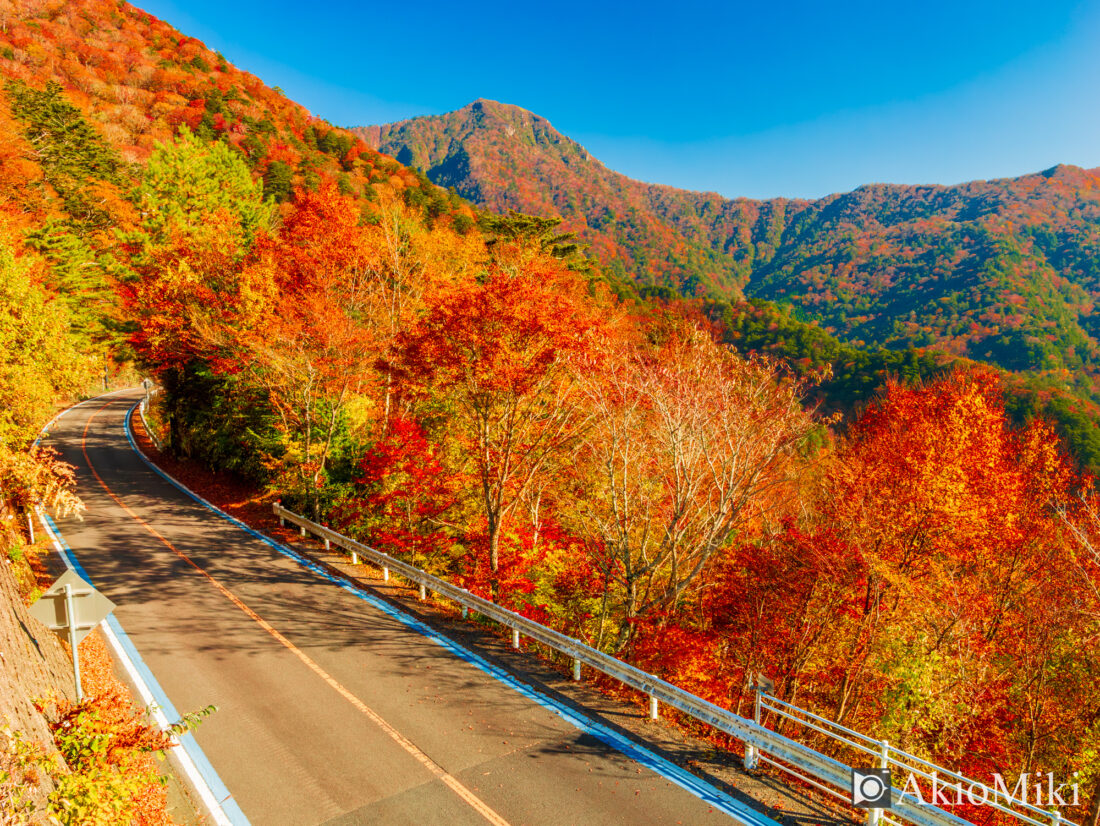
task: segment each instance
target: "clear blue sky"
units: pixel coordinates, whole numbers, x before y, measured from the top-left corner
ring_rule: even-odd
[[[647,181],[740,196],[818,196],[871,182],[940,183],[1019,175],[1061,163],[1100,167],[1100,0],[945,0],[850,2],[823,0],[633,3],[411,2],[244,0],[138,0],[137,5],[190,34],[338,126],[373,124],[457,109],[480,96],[518,105],[544,116],[611,168]]]

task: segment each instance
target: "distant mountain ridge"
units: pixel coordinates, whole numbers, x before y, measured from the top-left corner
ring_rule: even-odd
[[[606,168],[574,140],[558,133],[547,120],[518,107],[481,99],[455,112],[355,130],[370,145],[427,174],[428,178],[491,210],[562,216],[609,268],[642,284],[669,287],[682,294],[729,298],[760,297],[790,305],[798,317],[816,323],[852,343],[897,348],[929,345],[1045,379],[1096,400],[1100,359],[1100,319],[1093,312],[1100,295],[1100,171],[1064,166],[1017,178],[943,186],[869,185],[813,201],[734,199],[639,182]]]
[[[781,200],[766,202],[726,199],[714,193],[700,193],[636,181],[607,168],[577,142],[557,132],[546,119],[518,107],[480,99],[448,115],[420,117],[385,126],[362,127],[351,129],[373,147],[390,146],[400,162],[423,170],[435,183],[450,187],[469,200],[498,212],[514,210],[541,215],[560,215],[590,243],[600,259],[618,273],[649,284],[672,285],[680,292],[737,295],[748,272],[738,256],[724,249],[726,232],[747,223],[767,237],[775,210],[783,211],[789,203],[801,208],[810,202]]]

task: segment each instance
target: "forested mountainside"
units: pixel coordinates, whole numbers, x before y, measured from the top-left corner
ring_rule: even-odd
[[[547,120],[518,107],[481,99],[448,115],[420,117],[390,125],[361,127],[352,129],[374,147],[388,147],[404,163],[424,171],[430,179],[493,211],[561,216],[591,247],[593,253],[616,273],[646,285],[670,286],[684,295],[738,296],[752,268],[741,251],[729,243],[729,238],[748,225],[752,244],[774,244],[785,223],[785,212],[805,207],[804,202],[775,201],[760,205],[635,181],[606,168],[578,143],[556,131]]]
[[[17,0],[0,8],[0,236],[4,241],[0,261],[5,299],[35,311],[9,314],[0,333],[8,358],[0,377],[6,401],[0,410],[0,445],[18,448],[28,445],[57,399],[102,382],[103,371],[124,355],[134,322],[121,305],[122,286],[136,281],[133,266],[166,223],[149,217],[149,207],[164,196],[171,176],[181,176],[211,216],[253,189],[264,192],[265,205],[253,210],[249,233],[275,224],[294,188],[316,189],[324,178],[358,205],[363,220],[378,222],[378,201],[397,199],[433,222],[468,231],[473,223],[470,209],[459,200],[343,130],[334,128],[198,42],[125,2],[89,0]],[[191,154],[145,175],[156,145],[182,134]],[[214,154],[200,160],[199,146],[214,146]],[[217,175],[230,175],[233,184],[224,187]]]
[[[457,197],[318,118],[162,22],[121,2],[19,0],[0,15],[0,495],[21,518],[34,502],[78,510],[65,468],[30,444],[57,404],[131,364],[163,386],[150,416],[172,452],[240,476],[263,494],[744,714],[751,712],[750,674],[773,676],[778,696],[967,773],[1077,772],[1094,821],[1100,812],[1100,640],[1100,498],[1045,421],[1012,422],[1001,377],[960,358],[962,340],[929,326],[954,353],[857,347],[806,321],[815,303],[791,311],[735,291],[778,290],[785,243],[799,237],[831,274],[837,242],[824,222],[853,227],[846,278],[856,284],[857,261],[892,261],[896,274],[872,282],[883,296],[903,276],[938,284],[1012,259],[998,212],[953,214],[964,239],[986,226],[987,247],[943,248],[923,275],[893,231],[916,221],[845,213],[844,203],[738,202],[661,190],[646,197],[710,240],[688,249],[671,219],[638,218],[657,239],[633,292],[569,250],[551,220],[476,215]],[[1068,271],[1085,267],[1091,235],[1064,235],[1089,209],[1069,206],[1058,228],[1019,243],[1022,261],[1044,249]],[[726,298],[683,298],[661,287],[668,251],[681,250],[676,287],[694,293],[687,267],[727,257],[736,266],[713,271]],[[598,250],[626,277],[634,275],[626,236]],[[1081,200],[1075,171],[1062,170],[1035,185],[1065,187],[1067,204]],[[1054,309],[1056,294],[1038,293],[1019,312],[1029,323]],[[990,810],[966,806],[956,813],[989,824]],[[526,167],[502,188],[536,180]],[[1014,286],[1024,267],[1003,275]]]
[[[730,199],[635,181],[606,168],[577,143],[555,131],[545,119],[516,107],[481,99],[455,112],[355,130],[370,143],[425,171],[429,178],[492,210],[562,216],[610,267],[641,284],[671,287],[681,294],[725,299],[757,296],[791,305],[802,320],[813,321],[849,343],[879,347],[929,346],[1038,377],[1096,401],[1100,322],[1092,310],[1100,293],[1100,171],[1063,166],[1019,178],[944,186],[871,185],[815,201]]]
[[[229,64],[223,56],[128,3],[97,0],[9,0],[0,11],[0,69],[17,115],[26,123],[28,117],[40,117],[29,140],[36,148],[46,184],[64,201],[79,187],[80,175],[95,174],[99,180],[125,185],[131,176],[131,166],[147,161],[157,141],[173,136],[184,126],[204,141],[217,140],[232,148],[263,181],[266,194],[278,202],[286,201],[295,186],[316,187],[323,175],[331,176],[342,191],[368,201],[377,198],[381,189],[420,190],[409,197],[432,202],[433,213],[449,212],[458,202],[448,201],[414,172],[375,151],[344,129],[336,129],[254,76]],[[77,108],[112,150],[113,160],[79,170],[58,145],[37,146],[40,140],[49,140],[50,126],[34,105],[19,102],[25,83],[41,92],[51,80],[64,88],[66,100]]]

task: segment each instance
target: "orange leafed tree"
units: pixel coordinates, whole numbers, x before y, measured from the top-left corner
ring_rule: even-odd
[[[366,392],[376,378],[374,363],[382,347],[370,319],[372,298],[367,270],[374,252],[359,221],[357,206],[328,185],[315,193],[301,192],[279,236],[262,243],[247,268],[245,282],[256,286],[256,302],[244,307],[232,326],[206,329],[207,338],[228,352],[230,361],[222,360],[223,369],[244,369],[254,384],[262,389],[280,420],[280,429],[286,435],[288,455],[280,463],[291,475],[292,489],[310,505],[316,505],[315,490],[323,485],[337,425],[351,397]],[[271,285],[267,295],[262,295],[262,285]]]
[[[1008,425],[995,375],[959,373],[924,387],[890,383],[881,399],[857,423],[833,468],[821,516],[868,568],[864,591],[848,620],[846,640],[832,655],[837,665],[829,680],[835,717],[842,720],[869,713],[894,732],[898,744],[920,743],[943,757],[993,770],[1025,754],[1025,766],[1033,766],[1062,724],[1045,698],[1057,687],[1048,680],[1051,659],[1064,659],[1065,675],[1059,687],[1071,693],[1090,642],[1072,629],[1082,629],[1082,593],[1072,578],[1063,531],[1051,502],[1067,495],[1076,482],[1056,437],[1042,421],[1016,432]],[[1027,713],[1032,718],[1026,727],[1012,723]]]
[[[406,379],[422,390],[438,394],[453,405],[453,428],[471,463],[487,528],[489,565],[494,574],[499,570],[501,535],[506,521],[549,463],[575,440],[588,421],[577,388],[577,367],[599,325],[579,277],[552,258],[540,254],[518,253],[512,258],[496,258],[479,281],[437,294],[418,325],[400,338],[396,362]]]

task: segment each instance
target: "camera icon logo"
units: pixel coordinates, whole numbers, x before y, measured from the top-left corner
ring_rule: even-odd
[[[861,808],[890,808],[892,804],[892,783],[889,769],[852,769],[851,803],[855,806]]]

